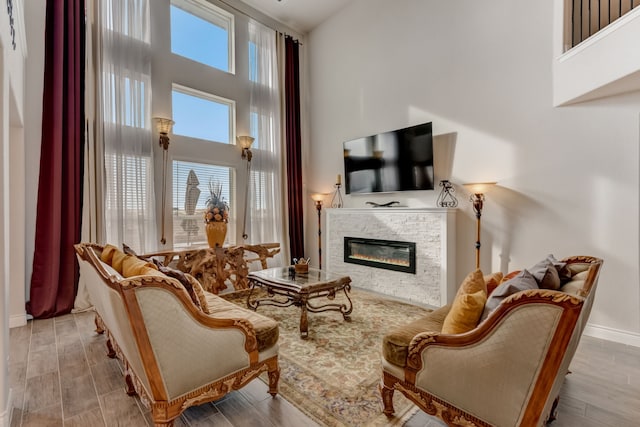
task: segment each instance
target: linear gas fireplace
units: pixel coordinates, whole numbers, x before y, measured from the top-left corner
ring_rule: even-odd
[[[394,241],[363,238],[344,237],[344,262],[397,271],[416,274],[416,244],[412,242]]]

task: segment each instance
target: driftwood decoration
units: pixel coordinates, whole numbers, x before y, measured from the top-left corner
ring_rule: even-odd
[[[243,245],[225,247],[207,248],[153,253],[144,255],[146,257],[163,257],[163,264],[172,266],[195,277],[202,285],[205,290],[217,294],[228,287],[226,283],[230,283],[235,290],[248,289],[249,262],[259,261],[263,269],[267,267],[267,259],[272,258],[280,252],[280,243],[267,243],[267,244]],[[251,253],[247,258],[245,253]],[[252,258],[252,254],[257,255]]]

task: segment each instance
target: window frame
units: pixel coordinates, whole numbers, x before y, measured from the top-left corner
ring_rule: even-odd
[[[187,138],[191,138],[201,140],[210,143],[216,143],[226,145],[235,145],[236,135],[236,101],[196,89],[192,88],[173,82],[171,90],[171,95],[175,91],[187,95],[203,99],[220,104],[226,104],[229,108],[229,124],[228,122],[229,130],[229,142],[216,141],[211,139],[206,139],[198,138],[187,135],[177,133],[175,134]],[[174,107],[172,104],[172,117],[176,111],[173,111]],[[175,120],[175,116],[171,118]]]
[[[170,4],[222,28],[227,31],[228,44],[227,48],[228,58],[229,70],[224,70],[205,64],[205,66],[227,73],[234,75],[236,74],[235,53],[235,16],[232,14],[208,2],[196,0],[170,0]],[[182,56],[176,53],[173,53],[171,47],[169,50],[173,55]],[[184,57],[186,58],[201,63],[191,58]]]

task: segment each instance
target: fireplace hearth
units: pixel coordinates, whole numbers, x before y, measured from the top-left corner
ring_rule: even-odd
[[[349,263],[363,265],[371,267],[416,274],[416,244],[412,242],[396,241],[362,238],[348,237],[344,237],[344,262]]]

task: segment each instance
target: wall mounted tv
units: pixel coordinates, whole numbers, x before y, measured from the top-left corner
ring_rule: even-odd
[[[344,142],[345,192],[349,194],[422,190],[434,190],[434,172],[432,122],[418,125]]]

